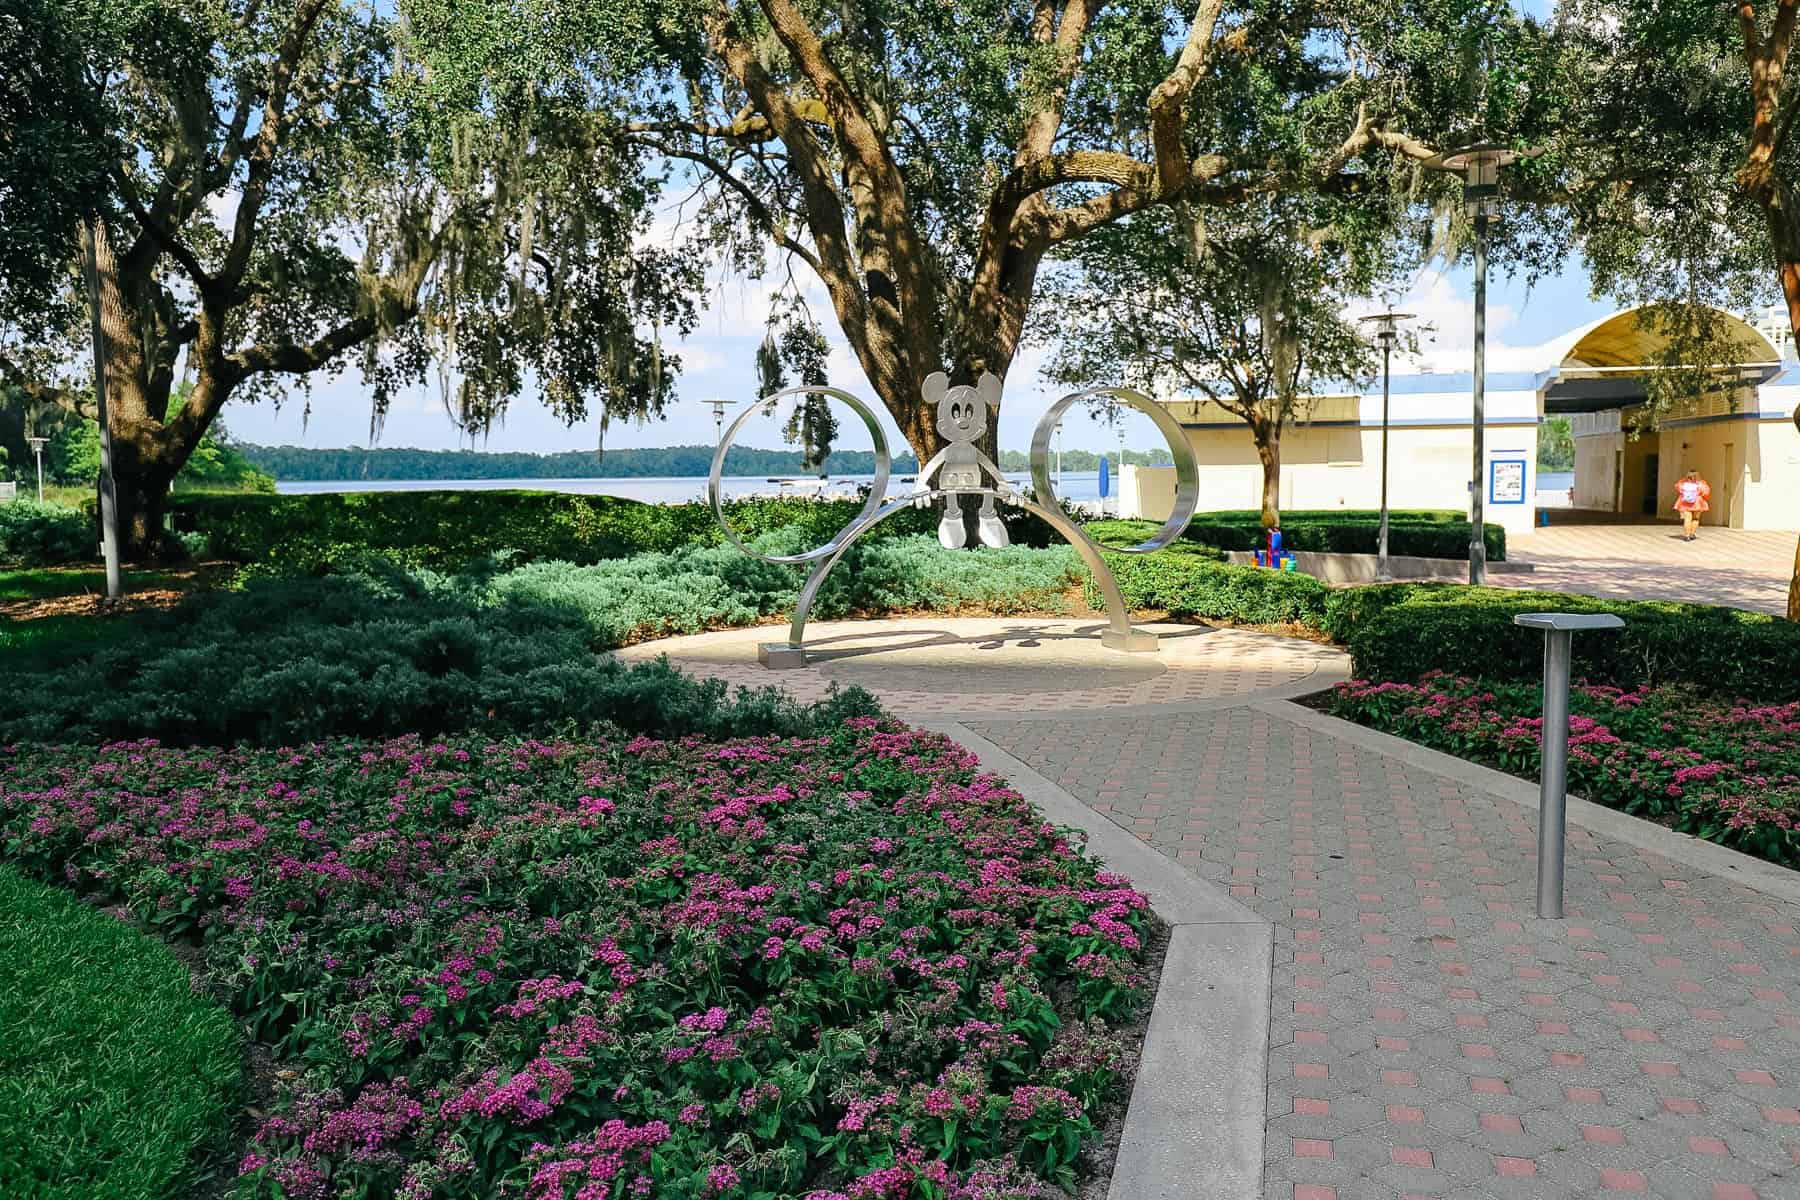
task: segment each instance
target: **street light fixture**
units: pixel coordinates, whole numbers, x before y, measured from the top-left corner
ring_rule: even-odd
[[[1489,222],[1499,214],[1499,169],[1523,158],[1536,157],[1542,149],[1517,150],[1502,143],[1478,142],[1435,156],[1424,164],[1428,168],[1462,175],[1466,207],[1473,218],[1475,241],[1473,388],[1473,473],[1470,491],[1470,584],[1485,585],[1486,561],[1483,514],[1483,489],[1486,477],[1485,450],[1485,366],[1487,243]]]
[[[1377,580],[1384,582],[1392,580],[1389,556],[1389,459],[1391,355],[1398,339],[1401,322],[1414,319],[1414,314],[1397,312],[1390,309],[1385,312],[1361,318],[1361,322],[1381,346],[1383,355],[1383,388],[1380,487],[1380,513],[1377,558]]]
[[[29,436],[25,439],[36,457],[37,489],[37,498],[39,503],[43,503],[42,453],[47,442],[46,438],[38,436]]]

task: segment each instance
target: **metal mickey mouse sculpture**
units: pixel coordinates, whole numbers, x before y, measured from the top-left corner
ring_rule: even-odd
[[[936,429],[950,443],[920,472],[919,483],[924,487],[934,476],[940,489],[950,492],[938,530],[939,542],[948,549],[964,549],[967,532],[962,516],[962,497],[966,491],[981,491],[982,497],[978,527],[981,544],[996,548],[1007,546],[1011,541],[994,507],[999,493],[1011,494],[1013,490],[997,466],[976,447],[976,441],[987,431],[989,412],[998,413],[1002,382],[990,373],[983,373],[975,387],[950,387],[947,374],[939,372],[928,377],[922,388],[923,397],[937,408]],[[992,490],[983,489],[983,473],[992,481]]]
[[[1050,407],[1035,428],[1030,454],[1033,494],[1019,493],[976,444],[999,409],[1002,382],[985,372],[974,386],[952,386],[941,371],[926,379],[921,394],[937,411],[936,424],[947,443],[920,471],[915,489],[890,499],[887,494],[891,462],[886,436],[877,415],[853,394],[827,386],[802,386],[748,403],[722,435],[709,473],[709,499],[724,535],[747,554],[772,563],[810,564],[810,572],[800,592],[786,642],[759,645],[759,660],[767,667],[805,666],[804,632],[808,613],[828,572],[859,537],[893,515],[936,498],[946,502],[937,533],[944,547],[958,550],[968,544],[962,505],[966,497],[981,496],[977,525],[979,540],[989,547],[1006,547],[1010,539],[995,507],[998,501],[1032,512],[1058,531],[1081,555],[1103,597],[1109,622],[1099,638],[1106,648],[1131,652],[1156,651],[1157,635],[1133,628],[1118,585],[1100,549],[1065,512],[1051,484],[1048,467],[1051,436],[1067,410],[1079,402],[1108,398],[1145,413],[1168,440],[1177,471],[1176,497],[1170,517],[1149,540],[1113,552],[1149,554],[1178,538],[1192,517],[1198,501],[1197,466],[1185,433],[1164,407],[1142,393],[1127,388],[1098,388],[1066,395]],[[861,511],[838,535],[823,545],[796,555],[768,555],[749,547],[725,518],[722,481],[726,455],[742,425],[787,396],[822,395],[846,403],[862,420],[875,447],[876,473]]]

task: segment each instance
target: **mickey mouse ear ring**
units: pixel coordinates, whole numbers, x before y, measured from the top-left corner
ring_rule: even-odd
[[[1141,392],[1121,387],[1103,387],[1067,394],[1050,407],[1035,429],[1030,452],[1030,464],[1034,492],[1046,506],[1060,510],[1061,503],[1052,486],[1049,469],[1051,439],[1066,410],[1079,402],[1105,397],[1146,414],[1167,440],[1177,472],[1176,498],[1170,517],[1154,535],[1138,545],[1117,550],[1121,553],[1145,554],[1165,547],[1181,536],[1193,517],[1198,501],[1197,461],[1184,430],[1165,407]]]
[[[826,558],[842,549],[849,531],[856,530],[881,507],[886,498],[891,465],[888,443],[880,422],[873,411],[853,394],[827,386],[810,385],[788,389],[747,404],[726,430],[715,452],[708,477],[708,497],[717,523],[728,540],[748,555],[770,563],[799,564]],[[730,525],[724,513],[722,479],[727,454],[743,423],[785,398],[809,394],[821,395],[846,403],[863,421],[873,441],[875,460],[875,477],[863,506],[855,518],[834,538],[822,545],[799,554],[782,556],[764,554],[751,548]]]

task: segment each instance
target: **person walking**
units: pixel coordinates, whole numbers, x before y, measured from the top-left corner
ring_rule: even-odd
[[[1681,518],[1683,530],[1683,540],[1691,542],[1697,539],[1697,530],[1701,515],[1709,510],[1710,486],[1697,470],[1691,470],[1678,481],[1676,487],[1677,499],[1674,507]]]

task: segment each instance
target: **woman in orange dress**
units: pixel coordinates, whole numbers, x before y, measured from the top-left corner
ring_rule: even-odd
[[[1696,540],[1700,516],[1709,510],[1710,487],[1697,470],[1689,471],[1676,484],[1677,499],[1674,508],[1680,514],[1683,530],[1683,540],[1690,542]]]

